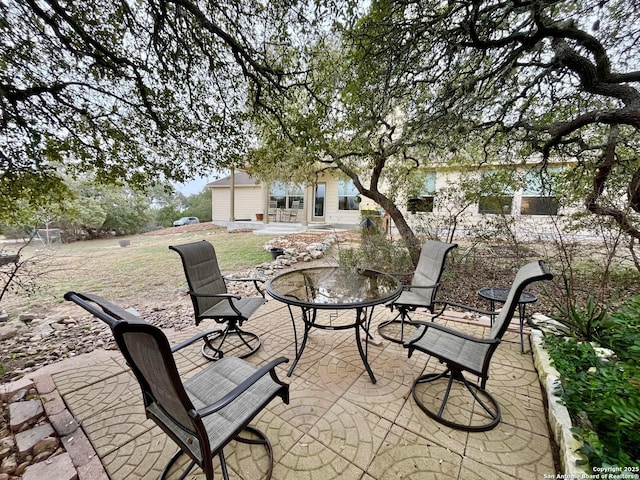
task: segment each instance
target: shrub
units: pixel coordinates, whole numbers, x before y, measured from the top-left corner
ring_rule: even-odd
[[[413,269],[409,253],[405,246],[400,242],[388,239],[384,234],[364,231],[362,235],[362,241],[359,248],[349,249],[342,249],[339,254],[339,264],[345,266],[355,266],[367,268],[393,273],[406,273],[410,276]]]
[[[561,376],[563,382],[559,388],[559,393],[571,416],[574,425],[573,432],[576,438],[584,444],[579,451],[585,458],[591,467],[624,466],[640,466],[640,371],[634,362],[619,360],[606,361],[599,358],[591,344],[579,342],[574,339],[564,339],[557,337],[546,337],[545,343],[554,364]]]
[[[568,295],[565,304],[556,303],[555,306],[558,311],[558,315],[553,315],[554,320],[560,323],[564,328],[564,333],[569,336],[578,340],[590,341],[599,340],[603,337],[605,331],[610,329],[608,318],[608,309],[597,301],[592,295],[588,295],[585,307],[580,306],[577,300],[573,299]]]
[[[617,311],[612,314],[607,332],[600,341],[602,345],[613,350],[620,359],[624,361],[630,362],[636,365],[640,365],[640,296],[634,296],[624,305]]]

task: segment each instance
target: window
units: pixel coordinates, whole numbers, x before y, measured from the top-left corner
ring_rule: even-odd
[[[359,193],[354,184],[352,180],[340,180],[338,183],[338,206],[339,210],[359,210],[359,203],[357,200]]]
[[[513,196],[482,196],[479,202],[478,209],[478,213],[483,214],[511,214]]]
[[[303,207],[304,195],[303,187],[298,184],[290,184],[287,190],[287,207],[292,209],[293,205],[293,201],[297,201],[300,209],[304,208]]]
[[[509,215],[512,213],[513,191],[510,185],[510,178],[505,171],[494,170],[488,171],[482,173],[482,178],[481,183],[483,187],[483,192],[488,192],[481,196],[478,205],[478,214],[500,214]]]
[[[524,180],[524,185],[522,195],[521,210],[521,214],[526,215],[558,215],[558,204],[551,184],[550,171],[538,171],[533,169],[526,172]]]
[[[421,212],[432,212],[434,205],[434,198],[436,190],[436,172],[427,172],[422,189],[419,196],[407,200],[407,210],[412,213]]]
[[[294,201],[299,201],[299,208],[303,208],[304,192],[302,185],[291,183],[275,182],[270,185],[269,194],[269,198],[270,202],[276,202],[276,208],[291,208]]]

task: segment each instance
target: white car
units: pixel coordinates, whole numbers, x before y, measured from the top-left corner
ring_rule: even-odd
[[[191,224],[195,224],[199,223],[199,219],[196,217],[183,217],[173,222],[173,227]]]

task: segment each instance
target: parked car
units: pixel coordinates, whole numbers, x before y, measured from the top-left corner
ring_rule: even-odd
[[[199,223],[199,219],[196,217],[183,217],[173,222],[173,227],[191,224],[195,224]]]

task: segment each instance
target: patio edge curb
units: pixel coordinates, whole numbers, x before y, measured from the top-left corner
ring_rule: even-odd
[[[68,409],[66,404],[55,387],[55,382],[50,374],[41,374],[29,377],[33,382],[39,396],[46,398],[57,406],[55,412],[45,409],[49,421],[56,431],[77,473],[78,480],[108,480],[109,477],[98,455],[79,422],[75,418]],[[46,408],[48,402],[43,402]]]
[[[569,412],[559,396],[555,394],[555,390],[560,380],[560,373],[551,365],[551,360],[543,345],[543,334],[539,330],[531,329],[531,341],[534,363],[542,387],[546,393],[548,412],[548,422],[554,439],[560,450],[560,461],[563,472],[567,478],[589,478],[590,474],[583,466],[576,464],[581,458],[576,452],[583,445],[575,439],[571,431],[572,424]]]

